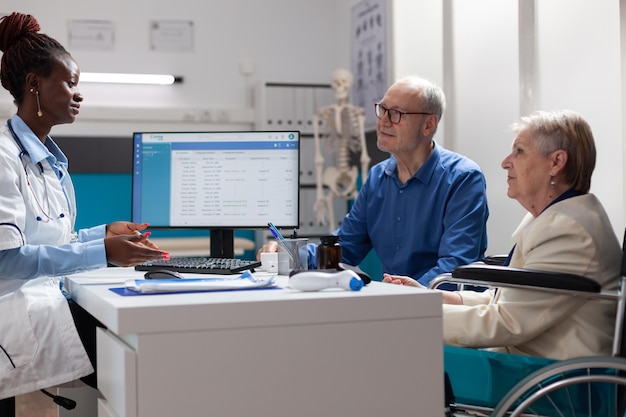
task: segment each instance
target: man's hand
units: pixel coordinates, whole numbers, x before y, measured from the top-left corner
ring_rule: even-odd
[[[276,241],[270,241],[265,244],[258,250],[256,258],[260,261],[261,255],[259,255],[263,252],[278,252],[278,245]]]
[[[412,286],[422,288],[427,288],[419,283],[419,282],[412,278],[407,276],[392,275],[385,273],[383,275],[383,282],[407,286]]]

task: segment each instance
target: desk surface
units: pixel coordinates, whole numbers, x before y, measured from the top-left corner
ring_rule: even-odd
[[[279,289],[130,296],[120,296],[109,289],[123,286],[124,280],[142,278],[142,273],[130,268],[108,268],[67,278],[66,287],[74,299],[109,328],[98,330],[98,386],[103,397],[99,401],[99,417],[149,417],[217,415],[224,417],[258,416],[299,417],[338,416],[347,417],[389,415],[396,417],[443,415],[443,396],[441,296],[438,292],[375,282],[356,292],[334,289],[312,292],[302,292],[288,288],[288,277],[278,277]]]
[[[288,287],[288,277],[277,276],[278,289],[271,289],[129,296],[122,296],[112,292],[109,288],[122,287],[125,280],[143,278],[143,273],[130,268],[106,268],[100,270],[73,275],[65,279],[65,287],[74,299],[111,330],[120,335],[127,334],[190,330],[200,330],[254,326],[282,325],[350,321],[363,321],[388,318],[441,316],[441,295],[437,292],[377,282],[373,282],[356,292],[339,289],[328,289],[317,292],[301,292]],[[285,304],[297,303],[299,308],[291,310],[290,316],[278,314],[286,308]],[[246,303],[245,316],[240,307],[242,303]],[[190,278],[208,276],[188,274]],[[368,303],[357,302],[367,297]],[[415,299],[416,294],[420,294],[419,303]]]

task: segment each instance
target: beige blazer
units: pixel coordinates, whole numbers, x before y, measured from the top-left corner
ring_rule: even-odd
[[[444,305],[444,343],[452,345],[479,348],[489,348],[500,351],[559,359],[592,355],[607,355],[611,353],[613,335],[615,303],[610,301],[591,301],[576,297],[545,292],[503,288],[496,291],[492,290],[481,293],[462,291],[463,305]],[[597,281],[606,289],[614,289],[618,287],[621,259],[621,248],[604,209],[598,199],[592,193],[564,200],[551,206],[536,218],[528,213],[512,236],[512,243],[516,246],[509,266],[539,270],[561,272],[582,275]]]

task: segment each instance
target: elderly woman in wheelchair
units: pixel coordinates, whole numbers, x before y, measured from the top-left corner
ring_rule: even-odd
[[[537,112],[521,119],[513,125],[515,135],[511,153],[502,160],[502,168],[507,171],[508,196],[518,201],[528,212],[512,236],[512,250],[502,266],[474,265],[457,268],[450,277],[440,277],[436,284],[460,277],[462,282],[477,284],[472,279],[464,281],[463,277],[478,277],[493,288],[483,291],[443,291],[443,312],[445,355],[445,368],[450,380],[454,397],[463,401],[473,401],[480,407],[493,407],[523,376],[556,360],[616,355],[615,332],[616,308],[614,300],[618,298],[622,250],[601,202],[589,191],[596,158],[595,144],[590,126],[578,113],[565,110],[556,112]],[[385,274],[383,281],[403,285],[421,286],[412,278]],[[506,283],[494,281],[494,276],[504,276],[508,271],[518,275]],[[554,413],[546,406],[534,413],[544,415],[573,415]],[[557,289],[554,280],[565,284],[566,289]],[[590,410],[575,415],[596,415]],[[524,286],[530,280],[532,287]]]

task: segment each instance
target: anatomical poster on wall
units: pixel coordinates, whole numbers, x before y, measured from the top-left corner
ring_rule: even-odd
[[[374,103],[380,101],[387,89],[388,69],[388,60],[387,33],[388,0],[364,0],[352,7],[352,47],[351,68],[354,78],[351,100],[353,104],[365,108],[365,130],[371,130],[375,129],[376,119],[374,111]]]

